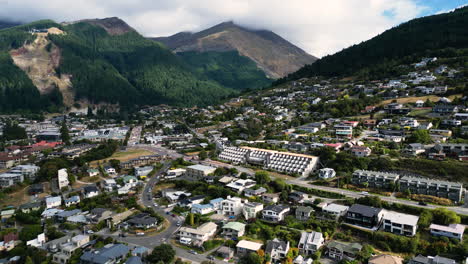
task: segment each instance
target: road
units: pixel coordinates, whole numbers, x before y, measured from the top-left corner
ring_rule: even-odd
[[[171,163],[170,161],[163,162],[163,167],[152,177],[147,181],[140,197],[140,202],[146,207],[152,208],[155,211],[164,217],[169,225],[161,232],[154,235],[146,236],[132,236],[120,237],[118,232],[112,234],[103,232],[98,233],[106,237],[110,236],[119,241],[127,243],[130,245],[139,246],[143,246],[151,249],[163,243],[169,243],[171,239],[179,229],[176,222],[184,222],[183,218],[179,216],[173,217],[165,213],[170,209],[167,209],[155,205],[152,198],[153,198],[152,192],[153,188],[159,181],[160,176],[170,167]],[[193,254],[182,248],[174,247],[176,251],[176,256],[183,259],[185,261],[190,261],[193,263],[200,263],[207,260],[207,254]],[[211,261],[220,264],[225,262],[217,260]]]

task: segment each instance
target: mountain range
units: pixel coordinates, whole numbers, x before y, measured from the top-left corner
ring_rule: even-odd
[[[180,53],[175,53],[159,42],[144,37],[122,20],[115,17],[101,19],[89,19],[58,24],[50,19],[17,26],[4,24],[7,28],[0,31],[0,111],[5,112],[45,110],[52,111],[60,111],[63,107],[70,108],[91,104],[95,105],[104,104],[123,108],[144,105],[169,104],[179,106],[188,106],[213,104],[247,89],[253,89],[269,86],[272,81],[256,62],[234,49],[226,50],[212,50],[204,52],[193,51]],[[286,41],[281,39],[281,45],[286,45]],[[250,47],[255,50],[260,47]]]
[[[313,63],[317,58],[307,53],[271,31],[263,30],[252,30],[238,25],[231,21],[222,23],[210,28],[196,33],[182,32],[169,37],[165,37],[153,38],[153,40],[161,42],[172,50],[179,54],[187,52],[196,52],[202,54],[206,52],[216,52],[237,51],[241,55],[249,58],[271,78],[279,78],[296,71],[304,65]]]

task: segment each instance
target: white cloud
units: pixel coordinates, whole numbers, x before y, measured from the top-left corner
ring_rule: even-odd
[[[417,4],[416,0],[232,0],[79,0],[0,0],[0,19],[20,20],[26,22],[48,18],[58,21],[69,21],[87,18],[100,18],[114,16],[119,16],[145,36],[166,36],[182,31],[194,31],[201,30],[227,20],[233,20],[239,24],[255,28],[269,29],[289,40],[313,55],[320,56],[333,53],[349,46],[368,39],[395,25],[418,16],[424,11],[425,7]]]

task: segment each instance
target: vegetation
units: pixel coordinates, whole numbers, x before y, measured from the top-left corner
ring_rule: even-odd
[[[19,126],[16,122],[8,121],[3,129],[3,139],[7,140],[27,139],[27,135],[26,130],[22,127]]]
[[[439,53],[444,53],[456,52],[457,48],[466,48],[468,45],[468,37],[466,25],[468,22],[468,7],[463,7],[452,12],[415,19],[388,30],[381,34],[367,41],[354,45],[335,54],[323,57],[314,63],[303,67],[298,71],[276,82],[277,84],[292,80],[319,75],[328,76],[342,76],[351,75],[357,73],[366,78],[372,79],[385,77],[391,75],[399,75],[397,71],[398,67],[392,67],[407,62],[413,62],[423,56],[427,56],[428,51],[436,51],[440,50]],[[431,27],[431,32],[426,30]]]
[[[150,263],[154,263],[154,264],[162,262],[163,263],[167,264],[172,263],[175,257],[176,252],[171,245],[167,244],[162,244],[159,246],[155,246],[151,254],[147,257],[147,261]]]

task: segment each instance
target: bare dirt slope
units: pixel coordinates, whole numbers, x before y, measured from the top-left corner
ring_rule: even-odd
[[[70,76],[65,74],[58,75],[56,71],[60,63],[61,57],[60,49],[48,39],[48,34],[64,34],[64,32],[57,28],[50,28],[47,33],[35,33],[36,39],[31,43],[26,43],[18,49],[10,51],[10,54],[15,64],[26,73],[40,92],[42,94],[48,94],[56,88],[58,88],[62,94],[64,104],[68,106],[72,105],[74,101],[74,97]]]

